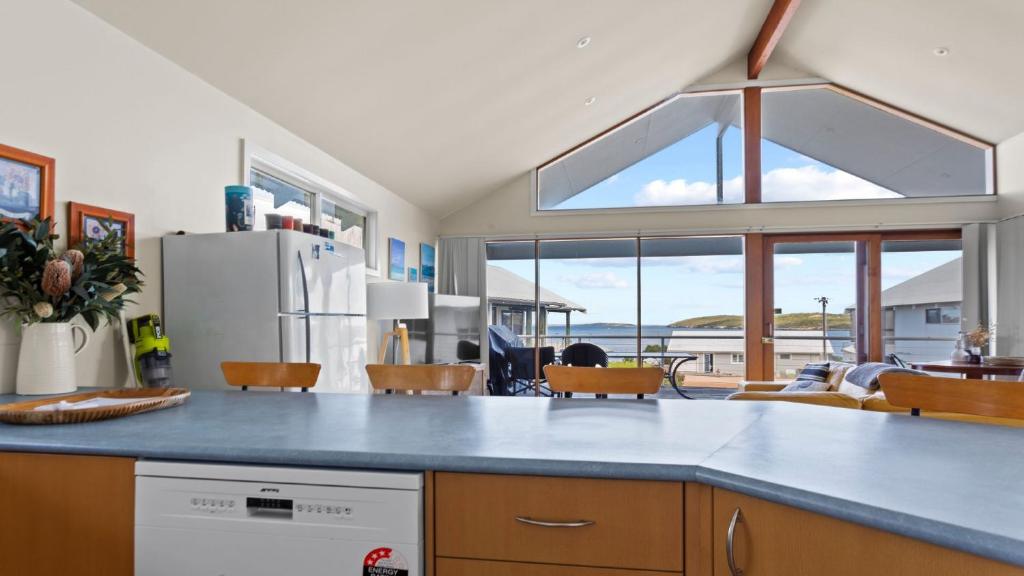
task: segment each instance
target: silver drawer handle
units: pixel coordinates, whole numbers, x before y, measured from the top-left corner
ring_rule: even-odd
[[[743,570],[736,567],[734,556],[734,542],[735,530],[738,523],[743,522],[743,515],[741,510],[738,506],[732,516],[728,529],[726,545],[727,559],[730,576],[743,576]]]
[[[577,528],[595,525],[597,522],[586,520],[581,520],[564,522],[536,520],[528,517],[516,516],[515,520],[521,523],[534,526],[556,528]]]

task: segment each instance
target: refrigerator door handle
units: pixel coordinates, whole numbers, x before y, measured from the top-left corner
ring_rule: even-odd
[[[311,359],[311,351],[310,347],[311,337],[311,319],[309,313],[309,295],[307,278],[302,255],[301,250],[297,251],[300,267],[301,277],[303,292],[303,297],[305,316],[305,355],[306,363],[310,363]]]
[[[366,317],[366,314],[344,313],[322,312],[314,312],[310,313],[302,312],[283,312],[278,314],[278,316],[283,317]]]

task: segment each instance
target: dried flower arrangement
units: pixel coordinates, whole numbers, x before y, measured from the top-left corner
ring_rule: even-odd
[[[981,348],[985,346],[989,343],[993,329],[979,324],[977,327],[965,334],[965,338],[968,344],[972,347]]]
[[[52,245],[59,236],[53,233],[53,221],[48,219],[10,222],[0,227],[0,315],[14,317],[24,324],[43,322],[68,322],[80,314],[94,331],[102,319],[116,322],[120,310],[131,301],[127,298],[140,291],[143,284],[140,271],[132,260],[121,253],[120,239],[114,234],[108,234],[104,240],[85,242],[58,255]]]

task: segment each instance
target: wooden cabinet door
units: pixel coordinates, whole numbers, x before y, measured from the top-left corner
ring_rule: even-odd
[[[46,576],[53,575],[108,576],[131,575],[133,570],[134,494],[134,460],[125,458],[40,454],[0,453],[0,572],[6,576]]]
[[[1024,576],[1024,569],[1015,567],[893,534],[716,488],[713,497],[714,576],[731,576],[727,555],[727,534],[730,523],[738,508],[743,518],[737,522],[734,537],[734,564],[746,576],[859,576],[871,574],[889,574],[906,576]]]

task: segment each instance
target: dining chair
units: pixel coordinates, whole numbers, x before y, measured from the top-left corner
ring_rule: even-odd
[[[365,367],[372,386],[375,390],[380,390],[387,394],[398,392],[408,392],[419,394],[425,391],[436,391],[449,392],[454,396],[469,390],[477,373],[475,366],[463,365],[410,365],[370,364]]]
[[[287,388],[300,388],[303,393],[315,386],[322,366],[314,363],[249,362],[226,361],[221,363],[222,372],[228,385],[239,387],[244,391],[250,387],[265,388],[280,388],[282,391]]]
[[[659,367],[615,368],[585,367],[550,365],[544,368],[552,392],[562,393],[569,399],[575,393],[593,393],[599,398],[607,398],[609,394],[636,394],[638,399],[643,399],[645,394],[656,394],[660,387],[665,372]]]
[[[995,418],[1024,419],[1024,390],[1021,383],[1014,381],[947,378],[900,373],[887,373],[879,376],[879,382],[887,400],[892,405],[909,409],[912,416],[920,416],[922,411],[968,415]]]

